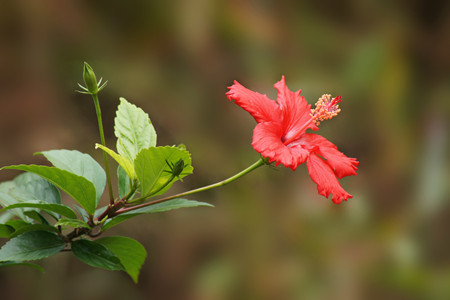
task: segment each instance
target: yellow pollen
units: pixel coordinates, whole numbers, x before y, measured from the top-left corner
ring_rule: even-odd
[[[318,100],[315,105],[315,109],[311,109],[311,113],[310,114],[314,123],[319,127],[320,122],[325,121],[323,120],[328,120],[338,115],[341,110],[338,104],[341,100],[340,95],[332,99],[330,94],[323,94]]]

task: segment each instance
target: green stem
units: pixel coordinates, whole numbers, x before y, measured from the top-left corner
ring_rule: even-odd
[[[152,192],[144,196],[134,199],[130,201],[127,202],[130,203],[142,201],[151,197],[159,192],[163,189],[169,184],[170,184],[175,177],[175,176],[172,175],[164,184],[155,191]]]
[[[176,198],[187,196],[192,194],[204,191],[223,186],[236,180],[250,172],[267,163],[262,157],[261,159],[242,171],[226,179],[213,184],[202,187],[181,193],[160,199],[150,202],[126,208],[122,208],[116,211],[115,215],[117,215],[134,210],[140,208],[152,205],[166,201]],[[139,199],[142,200],[144,199]]]
[[[99,102],[97,94],[91,94],[94,101],[97,117],[100,136],[101,142],[102,145],[106,147],[106,146],[103,127],[101,113]],[[110,203],[114,205],[114,198],[111,180],[109,168],[108,158],[106,152],[102,151],[103,153],[105,166],[108,185],[109,194],[110,198]]]

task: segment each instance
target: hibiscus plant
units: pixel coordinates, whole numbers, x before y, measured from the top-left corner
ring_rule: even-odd
[[[184,145],[172,146],[157,146],[157,135],[148,114],[122,97],[116,113],[114,131],[117,141],[115,151],[105,144],[98,94],[106,85],[97,80],[93,69],[85,62],[83,74],[84,85],[79,92],[91,95],[97,115],[101,143],[94,145],[103,152],[103,168],[90,155],[74,150],[50,150],[37,153],[44,156],[53,166],[14,164],[0,169],[25,171],[12,180],[0,183],[0,237],[9,239],[0,250],[0,266],[25,265],[42,270],[41,266],[28,262],[51,256],[63,251],[71,252],[84,263],[97,268],[125,271],[136,283],[142,265],[147,255],[145,248],[136,240],[120,236],[101,236],[106,230],[137,215],[162,212],[180,208],[212,205],[208,203],[185,199],[189,195],[225,185],[263,165],[280,164],[293,170],[305,162],[311,178],[317,185],[319,194],[328,197],[331,193],[334,204],[353,197],[341,187],[338,178],[356,174],[358,162],[338,151],[335,145],[319,135],[305,132],[309,129],[317,130],[320,122],[338,114],[340,97],[333,98],[329,95],[322,95],[313,110],[299,92],[292,92],[286,87],[284,76],[275,86],[279,96],[275,102],[264,95],[251,91],[235,81],[226,94],[228,98],[250,113],[257,123],[253,133],[253,148],[260,153],[260,158],[248,168],[225,180],[206,186],[169,196],[163,196],[174,183],[193,172],[190,154]],[[117,187],[113,188],[109,163],[111,157],[117,164]],[[76,202],[72,207],[62,203],[60,190]],[[100,202],[107,184],[109,203],[102,206]]]

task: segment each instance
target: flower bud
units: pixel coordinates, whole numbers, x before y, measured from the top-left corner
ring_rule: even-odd
[[[185,167],[185,164],[183,159],[180,159],[174,164],[170,162],[166,159],[166,163],[169,167],[170,171],[165,170],[164,172],[170,173],[172,175],[172,179],[173,178],[177,177],[178,179],[182,181],[183,180],[179,177],[182,173]]]
[[[83,79],[85,83],[86,87],[89,92],[93,94],[97,94],[99,90],[95,74],[93,70],[90,65],[86,62],[84,62]]]
[[[183,159],[180,159],[174,164],[172,172],[173,176],[178,177],[183,171],[185,166],[184,161]]]

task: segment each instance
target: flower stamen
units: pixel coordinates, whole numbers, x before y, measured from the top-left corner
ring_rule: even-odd
[[[330,119],[338,115],[341,110],[337,103],[341,102],[341,96],[338,96],[332,99],[330,94],[323,94],[318,100],[315,105],[315,109],[311,109],[311,114],[312,120],[318,127],[322,121]]]

